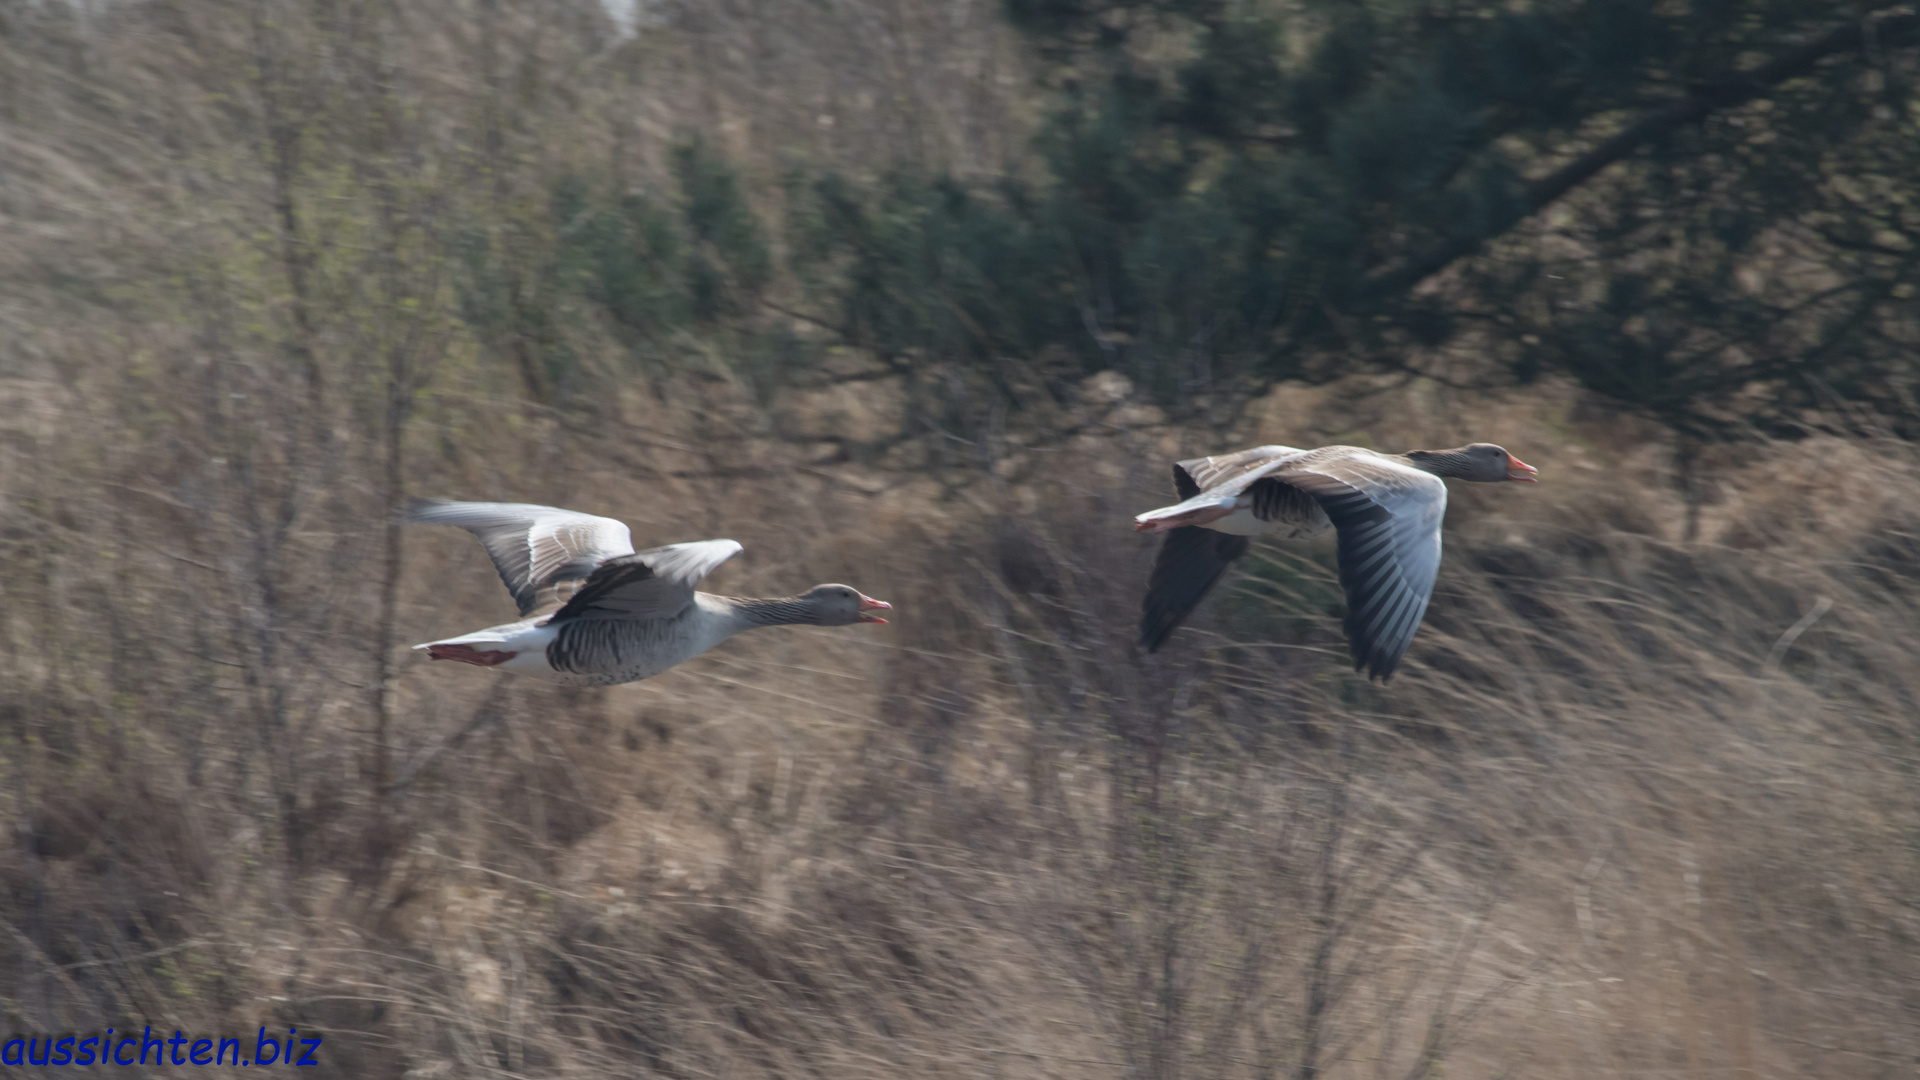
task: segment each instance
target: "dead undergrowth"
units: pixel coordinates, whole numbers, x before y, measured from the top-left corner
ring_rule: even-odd
[[[1660,441],[1549,393],[1505,401],[1457,400],[1426,387],[1282,388],[1229,440],[1354,440],[1393,446],[1499,439],[1544,470],[1539,488],[1456,489],[1437,598],[1402,675],[1380,688],[1346,671],[1327,545],[1267,546],[1164,655],[1142,659],[1129,639],[1150,546],[1125,528],[1128,513],[1161,498],[1163,460],[1196,442],[1102,382],[1083,409],[1090,433],[1065,443],[1007,441],[984,472],[799,464],[792,443],[713,428],[728,411],[636,394],[603,455],[536,419],[505,438],[465,438],[482,414],[440,416],[422,435],[422,491],[549,500],[624,517],[649,542],[731,534],[748,549],[712,586],[753,595],[844,579],[897,605],[891,627],[758,633],[644,684],[589,693],[399,659],[392,790],[372,791],[354,561],[371,524],[348,515],[304,522],[298,596],[325,610],[272,686],[222,650],[249,615],[219,571],[228,521],[185,515],[88,465],[22,467],[9,519],[5,898],[12,1026],[50,1031],[149,1023],[212,1031],[283,1022],[325,1030],[337,1075],[1386,1075],[1894,1075],[1912,1060],[1914,766],[1913,579],[1919,479],[1904,448],[1822,441],[1750,447],[1718,465],[1700,542],[1681,544]],[[406,642],[492,621],[506,606],[480,552],[461,535],[410,535],[399,612]]]

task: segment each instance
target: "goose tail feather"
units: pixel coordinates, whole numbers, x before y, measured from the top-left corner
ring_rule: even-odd
[[[1231,514],[1237,507],[1237,498],[1233,496],[1212,495],[1203,493],[1180,503],[1145,512],[1135,517],[1134,531],[1163,531],[1185,526],[1199,526]]]

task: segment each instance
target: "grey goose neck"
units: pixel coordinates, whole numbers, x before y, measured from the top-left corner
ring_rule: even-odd
[[[714,596],[729,608],[735,620],[745,627],[762,627],[767,626],[821,624],[819,607],[797,596],[777,598],[749,598]]]
[[[1430,451],[1424,450],[1414,450],[1400,456],[1417,468],[1437,476],[1466,479],[1473,478],[1479,471],[1478,462],[1463,451],[1457,450]]]

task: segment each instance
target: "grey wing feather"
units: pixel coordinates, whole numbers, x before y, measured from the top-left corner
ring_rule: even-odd
[[[1285,481],[1312,494],[1337,529],[1339,574],[1347,600],[1345,627],[1357,671],[1365,669],[1371,678],[1389,679],[1409,646],[1428,606],[1441,555],[1441,524],[1447,492],[1442,480],[1411,468],[1371,462],[1331,462],[1306,470],[1285,472]]]
[[[743,548],[733,540],[721,539],[669,545],[609,560],[599,567],[552,618],[553,623],[579,619],[608,620],[637,620],[670,619],[682,613],[693,603],[694,585]]]
[[[1176,462],[1175,485],[1183,501],[1203,492],[1239,483],[1243,486],[1270,472],[1274,467],[1308,452],[1280,445],[1268,445],[1230,453]],[[1183,475],[1194,488],[1189,492],[1181,482]]]
[[[586,579],[609,560],[634,553],[628,527],[620,521],[536,504],[460,502],[434,499],[411,500],[401,519],[410,523],[452,525],[469,531],[481,542],[524,617],[542,604],[544,591],[562,582]]]

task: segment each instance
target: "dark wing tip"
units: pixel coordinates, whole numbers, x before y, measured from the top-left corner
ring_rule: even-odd
[[[1200,493],[1199,485],[1181,463],[1176,462],[1172,466],[1173,480],[1177,495],[1181,501],[1193,498]]]
[[[1178,619],[1156,619],[1154,612],[1142,616],[1138,646],[1149,654],[1155,653],[1163,646],[1179,623]]]
[[[1404,636],[1396,648],[1391,640],[1382,641],[1376,635],[1380,627],[1369,625],[1354,617],[1354,612],[1364,600],[1357,600],[1349,595],[1349,615],[1343,626],[1356,673],[1364,672],[1369,680],[1378,680],[1384,683],[1393,676],[1411,643],[1411,635]]]
[[[1358,673],[1365,669],[1368,680],[1376,680],[1384,684],[1389,681],[1396,672],[1400,657],[1377,654],[1356,660],[1354,671]]]
[[[1148,655],[1157,652],[1165,643],[1182,620],[1183,613],[1175,613],[1159,592],[1150,586],[1148,593],[1143,599],[1138,644]]]

